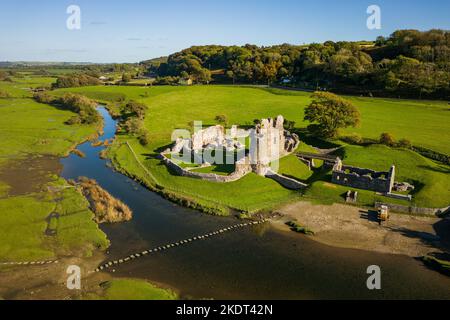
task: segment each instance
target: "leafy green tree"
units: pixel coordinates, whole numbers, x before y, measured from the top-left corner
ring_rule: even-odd
[[[127,103],[123,110],[124,116],[125,117],[136,117],[140,119],[144,119],[146,114],[147,108],[146,104],[136,102],[136,101],[131,100],[131,101]]]
[[[389,133],[385,132],[380,135],[379,143],[382,144],[389,146],[394,146],[395,144],[395,139],[393,135]]]
[[[131,81],[132,79],[131,75],[128,73],[123,73],[122,76],[122,82],[127,83]]]
[[[351,126],[356,127],[360,121],[360,114],[357,108],[349,101],[329,92],[316,92],[310,97],[314,100],[305,108],[304,115],[304,120],[314,123],[308,128],[315,134],[325,137],[335,137],[337,134],[339,129]]]

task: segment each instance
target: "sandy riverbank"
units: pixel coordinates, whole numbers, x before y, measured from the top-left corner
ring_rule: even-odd
[[[450,251],[450,220],[433,217],[412,216],[408,215],[391,213],[391,219],[380,226],[376,218],[376,212],[351,206],[336,204],[331,206],[319,205],[314,205],[308,202],[298,202],[283,207],[277,211],[284,216],[273,223],[276,228],[292,232],[285,222],[295,220],[300,224],[307,227],[316,233],[310,239],[332,246],[365,250],[396,254],[401,254],[416,257],[435,252]]]

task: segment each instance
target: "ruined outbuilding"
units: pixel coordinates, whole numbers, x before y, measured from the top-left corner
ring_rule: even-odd
[[[369,169],[343,165],[342,160],[338,157],[333,168],[332,181],[333,183],[360,189],[369,190],[386,194],[391,193],[395,182],[395,168],[394,164],[388,172],[380,172]]]

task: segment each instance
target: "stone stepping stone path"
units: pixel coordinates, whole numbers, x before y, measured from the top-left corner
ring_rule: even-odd
[[[34,261],[16,262],[0,262],[0,266],[26,266],[41,265],[56,264],[60,262],[57,260],[48,260],[46,261]]]
[[[105,271],[115,266],[130,262],[143,257],[165,251],[171,249],[189,244],[195,241],[206,240],[211,238],[228,232],[237,231],[243,228],[257,225],[262,224],[269,221],[268,219],[263,219],[261,220],[255,221],[238,224],[228,227],[223,228],[206,234],[200,235],[172,243],[160,246],[137,253],[132,254],[124,258],[112,261],[107,262],[99,266],[96,270],[90,272],[98,272]]]

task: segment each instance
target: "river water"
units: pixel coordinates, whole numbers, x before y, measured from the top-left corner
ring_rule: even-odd
[[[330,247],[313,241],[302,235],[279,231],[266,224],[221,235],[205,241],[199,241],[158,254],[145,257],[117,267],[114,274],[118,277],[141,278],[176,289],[185,298],[246,299],[450,299],[450,278],[428,269],[419,262],[409,257]],[[133,211],[133,218],[130,222],[100,226],[111,241],[108,260],[119,258],[151,248],[209,232],[237,223],[237,219],[210,216],[175,205],[143,187],[132,180],[108,167],[107,161],[99,159],[99,152],[105,147],[94,147],[88,142],[78,147],[87,157],[83,158],[73,155],[61,160],[63,167],[62,177],[69,179],[85,176],[97,180],[99,184],[114,196],[125,202]],[[365,271],[369,265],[381,266],[382,289],[373,291],[367,289],[366,282],[368,276]],[[102,140],[114,138],[116,124],[104,107],[98,107],[105,124]]]

